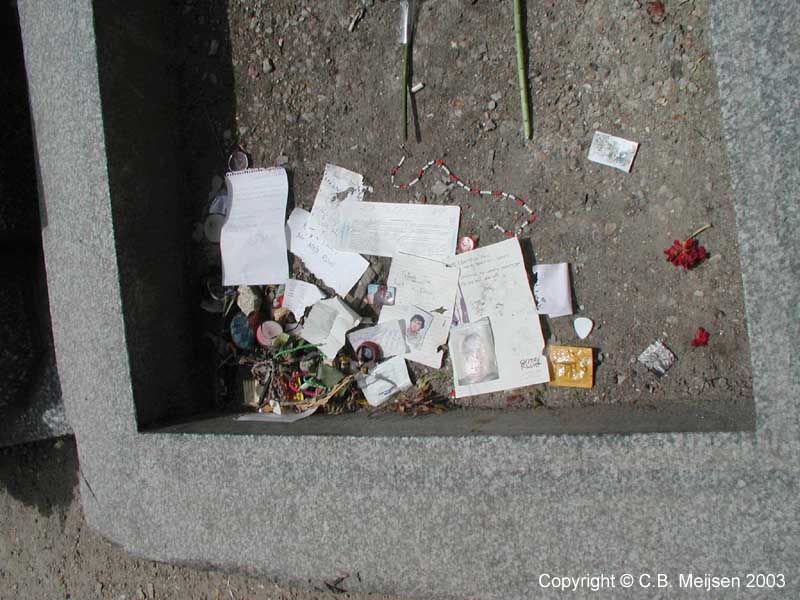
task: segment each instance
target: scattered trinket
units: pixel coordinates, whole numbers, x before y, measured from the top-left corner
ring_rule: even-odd
[[[264,347],[270,346],[274,344],[276,339],[283,333],[283,329],[281,325],[274,321],[264,321],[256,330],[256,337],[258,344]]]
[[[390,178],[391,184],[395,189],[402,190],[406,190],[417,184],[428,170],[434,166],[438,167],[447,177],[450,181],[468,193],[497,199],[502,198],[514,201],[520,207],[526,212],[528,216],[524,223],[517,228],[517,235],[529,225],[536,221],[536,216],[534,212],[523,199],[503,191],[484,190],[474,187],[468,186],[445,165],[443,160],[439,159],[429,161],[418,171],[413,179],[407,183],[397,184],[395,180],[396,175],[406,160],[406,156],[402,156],[398,164],[390,170]],[[510,233],[513,237],[514,232],[503,230],[506,234]]]
[[[418,82],[411,87],[411,93],[416,93],[422,90],[425,86],[426,85],[422,82]]]
[[[228,170],[233,172],[246,170],[250,165],[250,160],[248,155],[240,146],[231,153],[228,159]]]
[[[232,339],[235,345],[241,350],[250,350],[254,348],[256,340],[255,333],[250,328],[248,321],[248,317],[242,313],[238,313],[231,319],[230,330]]]
[[[676,359],[674,355],[661,341],[657,340],[647,347],[638,357],[638,361],[658,376],[662,377],[673,364]]]
[[[361,343],[356,350],[356,356],[358,361],[362,364],[366,363],[377,362],[381,360],[381,351],[379,346],[373,342],[367,341]]]
[[[580,339],[584,339],[589,336],[589,335],[593,329],[594,325],[593,321],[591,319],[584,317],[578,317],[574,320],[573,325],[576,333]]]
[[[459,240],[457,249],[459,253],[463,253],[468,252],[472,250],[476,247],[476,243],[474,239],[468,236],[464,236]]]
[[[366,303],[373,306],[378,309],[384,305],[395,305],[396,288],[380,284],[368,284],[367,289]]]
[[[593,387],[593,348],[561,346],[549,346],[549,361],[551,369],[551,380],[550,385],[558,387],[575,387],[587,389]]]

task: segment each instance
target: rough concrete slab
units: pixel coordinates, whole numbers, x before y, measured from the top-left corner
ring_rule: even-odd
[[[524,598],[539,595],[539,574],[668,573],[676,586],[679,572],[745,576],[749,572],[785,572],[790,587],[765,597],[797,597],[796,565],[800,562],[797,512],[798,442],[798,368],[788,351],[796,340],[798,287],[788,268],[798,265],[793,232],[797,230],[797,146],[796,9],[792,3],[712,2],[712,19],[729,158],[735,185],[757,407],[757,431],[753,434],[674,434],[582,437],[362,438],[137,434],[128,368],[104,156],[105,152],[90,2],[82,0],[56,7],[40,0],[20,3],[41,174],[49,221],[44,236],[52,311],[64,317],[54,321],[56,352],[67,411],[76,433],[82,467],[84,508],[92,526],[134,553],[152,558],[251,571],[288,582],[308,582],[350,573],[351,588],[430,597]],[[583,590],[572,597],[619,598],[652,596],[639,589]],[[89,311],[96,317],[90,329],[79,315]],[[97,291],[88,300],[82,292],[88,283]]]

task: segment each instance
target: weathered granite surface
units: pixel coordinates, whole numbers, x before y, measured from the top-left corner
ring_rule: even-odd
[[[797,598],[800,533],[798,522],[798,364],[789,351],[797,341],[797,238],[798,10],[793,2],[712,1],[712,21],[728,152],[734,184],[753,363],[758,428],[755,433],[500,437],[308,437],[137,433],[110,207],[91,4],[86,0],[60,4],[31,0],[20,4],[47,224],[44,241],[52,310],[63,316],[53,323],[60,378],[68,414],[75,430],[85,482],[82,491],[87,519],[97,530],[134,553],[158,560],[186,562],[256,572],[286,582],[315,582],[349,573],[348,588],[430,597],[524,598],[541,596],[538,580],[541,573],[565,575],[668,572],[676,587],[678,573],[741,575],[752,572],[785,572],[788,584],[784,590],[741,597]],[[659,595],[633,587],[570,595],[596,598],[701,597],[672,588]],[[88,311],[94,316],[90,328],[80,314]],[[82,292],[87,284],[96,291],[88,299]]]

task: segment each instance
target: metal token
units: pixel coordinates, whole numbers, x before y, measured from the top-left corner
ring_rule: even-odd
[[[464,253],[472,250],[475,248],[476,244],[475,240],[468,236],[460,238],[458,245],[458,249],[459,253]]]
[[[229,157],[228,162],[228,167],[229,171],[241,171],[247,169],[251,163],[246,152],[239,148],[233,151]]]

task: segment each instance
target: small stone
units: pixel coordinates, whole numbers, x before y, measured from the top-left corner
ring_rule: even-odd
[[[494,100],[490,100],[488,104],[487,105],[487,109],[491,111],[496,109],[497,107],[497,102]]]
[[[604,227],[604,231],[605,235],[610,237],[611,236],[616,232],[617,228],[617,224],[612,222],[608,223],[606,223]]]
[[[563,217],[563,213],[560,211],[555,211],[554,215],[557,219],[561,219]]]
[[[683,63],[679,60],[672,60],[670,67],[670,73],[673,80],[680,80],[683,75]]]
[[[618,386],[619,385],[625,382],[627,378],[626,375],[625,375],[621,373],[617,373],[615,377],[615,382]]]
[[[693,94],[698,92],[699,90],[698,86],[695,83],[691,82],[689,82],[686,88],[688,92]]]
[[[485,131],[492,131],[496,129],[497,125],[494,120],[490,119],[484,124]]]
[[[499,102],[502,98],[502,94],[500,93],[495,93],[491,95],[490,98],[496,102]]]
[[[436,181],[431,187],[431,191],[434,195],[438,196],[442,196],[448,193],[450,187],[445,183],[441,181]]]
[[[275,165],[281,167],[286,165],[289,161],[289,157],[285,155],[281,155],[277,157],[275,161]]]
[[[136,590],[135,599],[137,600],[147,600],[144,591],[140,588]]]
[[[695,290],[694,294],[692,294],[696,297],[700,298],[704,297],[704,292],[701,290]]]
[[[216,55],[219,47],[219,42],[215,39],[210,40],[208,55],[212,56]]]
[[[268,57],[263,60],[262,65],[262,70],[266,73],[271,73],[275,68],[274,64],[271,58]]]
[[[148,583],[147,586],[147,596],[149,600],[153,600],[155,599],[155,595],[154,584],[152,583]]]

